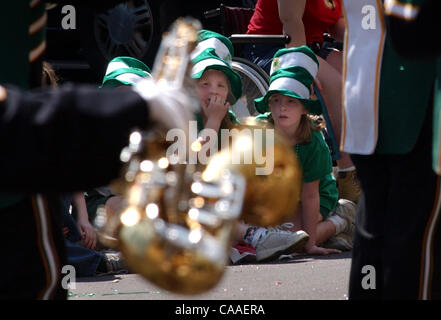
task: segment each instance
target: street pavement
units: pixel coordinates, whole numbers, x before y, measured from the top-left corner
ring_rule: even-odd
[[[327,256],[309,256],[301,255],[295,256],[290,259],[270,263],[227,266],[223,277],[216,287],[207,292],[197,295],[177,295],[157,287],[137,274],[126,274],[108,275],[85,278],[77,278],[73,288],[69,290],[69,300],[346,300],[348,296],[349,273],[351,262],[351,251]]]

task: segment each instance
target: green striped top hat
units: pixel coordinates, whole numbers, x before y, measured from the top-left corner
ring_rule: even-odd
[[[278,50],[274,56],[271,67],[270,86],[265,96],[255,99],[255,104],[256,110],[262,113],[269,111],[268,102],[269,97],[274,93],[278,93],[298,99],[305,107],[308,113],[317,115],[322,113],[322,109],[319,100],[310,99],[312,85],[318,71],[319,63],[313,51],[307,45],[295,48],[286,48]]]
[[[230,92],[228,100],[233,105],[242,94],[242,80],[239,74],[232,69],[232,57],[234,54],[234,49],[230,40],[226,37],[218,33],[207,30],[201,30],[198,34],[198,43],[191,56],[193,65],[192,72],[192,77],[197,79],[201,78],[204,72],[211,69],[218,70],[225,74],[230,84]]]
[[[131,57],[120,56],[113,59],[108,63],[106,71],[101,87],[112,88],[123,86],[133,86],[139,79],[147,77],[151,77],[151,70],[141,61],[135,58]]]

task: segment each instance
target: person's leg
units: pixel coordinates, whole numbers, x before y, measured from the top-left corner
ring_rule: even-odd
[[[350,280],[350,299],[374,298],[389,299],[413,299],[430,297],[430,292],[439,293],[441,284],[432,280],[439,280],[440,246],[433,241],[439,237],[439,226],[438,219],[441,203],[439,191],[439,178],[434,173],[431,166],[431,119],[428,115],[419,138],[413,150],[409,154],[382,156],[376,155],[367,157],[357,156],[353,158],[360,176],[361,185],[366,196],[360,204],[357,217],[353,256]],[[370,278],[370,284],[365,281]]]
[[[109,209],[109,215],[117,212],[122,201],[122,196],[115,196],[111,194],[109,195],[104,195],[100,193],[96,188],[92,190],[88,190],[85,195],[85,200],[90,222],[93,226],[97,212],[98,208],[105,205],[106,210]]]
[[[80,244],[78,244],[66,239],[65,241],[67,257],[67,262],[75,268],[76,276],[79,277],[86,277],[95,275],[97,271],[99,265],[104,258],[103,254],[97,251],[89,249]]]
[[[440,201],[437,186],[439,180],[432,169],[432,148],[431,111],[427,116],[418,140],[413,150],[408,154],[389,157],[389,165],[391,174],[390,191],[387,210],[388,214],[384,217],[386,230],[383,251],[383,261],[384,281],[383,298],[413,299],[422,298],[424,283],[423,283],[425,268],[434,267],[433,263],[425,259],[435,257],[439,258],[439,251],[435,252],[429,246],[434,244],[428,238],[431,227],[436,231],[436,223],[434,219],[439,212]],[[439,282],[436,286],[440,288]],[[425,237],[429,241],[424,241]]]
[[[114,215],[119,213],[122,207],[123,201],[123,197],[121,196],[112,196],[106,199],[105,206],[106,211],[109,215],[110,216],[114,216]]]
[[[322,215],[320,213],[319,217],[319,221],[317,225],[316,242],[318,246],[320,246],[324,243],[330,238],[336,234],[336,226],[329,220],[324,220]]]
[[[332,248],[342,250],[347,250],[352,248],[352,237],[344,237],[344,241],[334,241],[332,245],[326,241],[339,234],[348,232],[346,230],[353,230],[353,220],[355,216],[354,212],[355,205],[353,204],[346,208],[342,209],[346,211],[344,215],[335,213],[335,211],[331,212],[325,208],[321,207],[321,211],[318,215],[318,220],[316,231],[316,244],[319,246],[323,246],[327,248]],[[290,231],[296,231],[303,230],[302,219],[301,214],[297,214],[293,218],[294,226]],[[336,206],[341,206],[342,199]],[[327,243],[327,246],[323,245]],[[344,242],[344,245],[341,243]]]
[[[319,247],[326,242],[330,238],[335,235],[336,235],[337,231],[336,225],[332,221],[327,219],[329,213],[327,210],[326,213],[318,213],[318,221],[316,231],[316,243]],[[290,231],[298,231],[303,230],[302,217],[301,212],[301,207],[293,218],[293,222],[294,226]],[[323,207],[322,210],[326,210]]]
[[[382,252],[384,237],[384,217],[387,213],[386,204],[388,197],[389,181],[386,163],[383,156],[373,155],[371,156],[353,156],[363,191],[358,203],[358,207],[356,218],[352,257],[349,286],[349,299],[381,299],[383,287]],[[374,279],[375,283],[370,283],[371,275]],[[371,267],[376,271],[373,275]]]
[[[326,58],[326,61],[333,67],[341,74],[342,74],[343,64],[343,60],[342,53],[341,51],[337,51],[331,50],[333,51],[330,51]]]
[[[341,95],[342,89],[342,75],[326,61],[319,57],[318,57],[320,65],[317,76],[319,82],[321,93],[325,103],[333,130],[338,143],[341,138],[342,124],[342,99]],[[341,158],[336,160],[338,171],[337,181],[339,192],[339,197],[345,199],[357,202],[361,191],[357,176],[355,172],[355,167],[349,154],[341,151]]]
[[[61,224],[48,209],[48,205],[45,197],[39,196],[27,196],[20,202],[14,205],[0,209],[0,216],[3,225],[8,227],[2,230],[1,237],[4,246],[3,253],[5,258],[0,265],[0,272],[3,276],[0,281],[0,299],[67,299],[67,291],[61,287],[61,270],[65,262],[65,255]]]

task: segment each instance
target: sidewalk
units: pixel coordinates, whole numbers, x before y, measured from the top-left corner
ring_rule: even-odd
[[[189,296],[173,294],[157,287],[136,274],[105,275],[103,276],[77,279],[76,288],[69,291],[69,300],[190,300],[323,300],[347,300],[351,252],[346,252],[340,254],[310,257],[306,256],[296,256],[292,260],[262,264],[256,264],[232,266],[227,266],[223,277],[215,288],[201,295]]]

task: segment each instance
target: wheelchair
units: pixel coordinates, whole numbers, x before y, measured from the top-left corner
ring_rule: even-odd
[[[220,20],[220,29],[222,34],[230,39],[235,48],[235,55],[232,59],[232,68],[241,75],[243,84],[243,95],[231,108],[239,118],[250,116],[255,116],[259,114],[255,108],[254,103],[254,99],[262,96],[268,91],[270,77],[263,69],[242,56],[243,44],[263,44],[284,45],[290,42],[288,35],[246,35],[248,24],[254,12],[254,7],[250,6],[246,7],[232,7],[221,4],[219,8],[208,11],[203,14],[206,19],[218,17]],[[318,89],[314,85],[314,93],[321,103],[323,112],[322,115],[326,126],[323,132],[326,141],[330,149],[333,162],[341,158],[337,140],[333,129],[323,96]],[[335,43],[336,50],[342,50],[341,43]],[[332,38],[325,34],[324,35],[325,40],[332,42]]]

